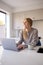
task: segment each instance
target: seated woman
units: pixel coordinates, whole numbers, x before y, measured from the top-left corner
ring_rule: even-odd
[[[32,28],[32,24],[33,22],[31,18],[25,18],[23,24],[24,22],[24,29],[21,31],[20,35],[20,39],[17,46],[19,47],[17,48],[25,48],[23,44],[22,46],[22,42],[23,42],[27,45],[32,45],[34,47],[37,45],[39,40],[38,35],[38,30],[34,28]]]

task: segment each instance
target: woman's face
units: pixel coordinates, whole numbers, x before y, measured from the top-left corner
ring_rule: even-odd
[[[27,29],[31,28],[30,24],[25,18],[24,23],[24,25],[26,29]]]

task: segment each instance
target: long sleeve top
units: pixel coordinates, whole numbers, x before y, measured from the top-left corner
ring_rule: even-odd
[[[38,42],[39,41],[38,36],[38,30],[34,28],[33,29],[32,27],[30,32],[27,32],[28,38],[29,39],[24,39],[23,36],[23,31],[20,32],[20,39],[18,43],[22,44],[23,41],[26,45],[31,45],[36,46],[36,45]]]

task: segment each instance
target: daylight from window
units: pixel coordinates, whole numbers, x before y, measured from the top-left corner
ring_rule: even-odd
[[[5,25],[5,14],[4,14],[0,12],[0,25]]]

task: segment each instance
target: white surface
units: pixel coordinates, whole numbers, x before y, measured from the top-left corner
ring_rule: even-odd
[[[3,49],[1,45],[0,48],[0,65],[1,65],[1,59],[3,51]]]
[[[4,50],[1,46],[0,48],[0,65],[43,65],[43,54],[37,53],[35,52],[37,51],[26,49],[19,52],[12,51],[6,50]]]
[[[43,8],[43,0],[2,0],[2,1],[12,7],[14,12],[23,11],[30,10]],[[10,3],[9,4],[9,2],[10,2]]]

